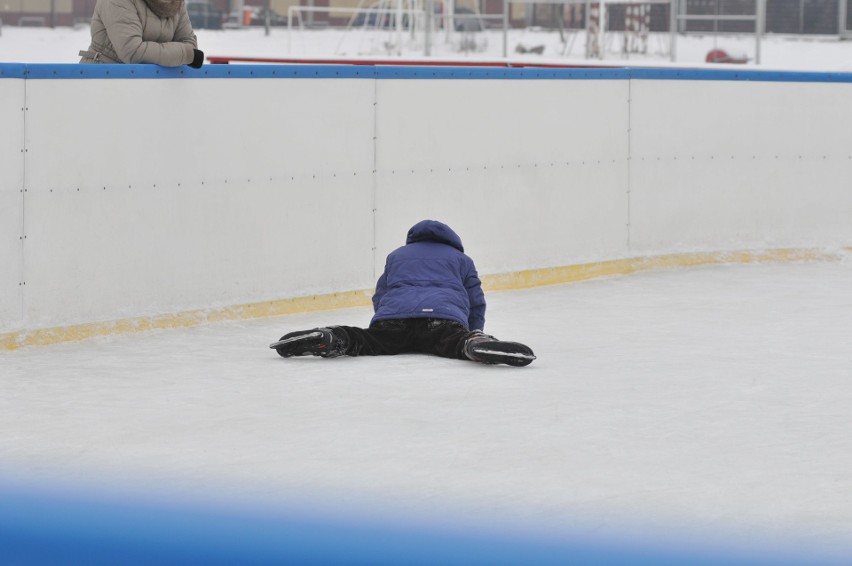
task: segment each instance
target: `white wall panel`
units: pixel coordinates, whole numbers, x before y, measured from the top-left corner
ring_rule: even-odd
[[[32,171],[26,218],[29,227],[26,270],[30,325],[39,326],[167,312],[363,288],[372,284],[372,172],[373,90],[372,81],[277,80],[100,80],[30,81],[28,95],[30,111],[28,169]],[[49,135],[62,122],[70,136]]]
[[[458,231],[482,273],[496,273],[619,256],[626,251],[626,207],[628,88],[626,81],[381,80],[377,87],[377,270],[381,269],[385,254],[403,243],[407,229],[416,222],[429,216],[446,222]]]
[[[21,79],[0,79],[0,331],[8,331],[19,327],[22,323],[22,278],[23,192],[23,153],[24,133],[25,81]]]
[[[483,274],[575,264],[656,253],[772,247],[852,245],[852,126],[851,85],[839,83],[671,80],[313,79],[182,79],[36,79],[24,80],[0,80],[0,262],[0,330],[15,330],[158,314],[373,287],[388,252],[404,243],[408,228],[425,217],[442,220],[456,229]]]
[[[852,94],[852,84],[730,81],[632,81],[631,88],[631,244],[633,251],[643,253],[696,249],[724,249],[769,246],[838,245],[852,240],[852,191],[848,190],[852,169],[852,108],[846,102]]]

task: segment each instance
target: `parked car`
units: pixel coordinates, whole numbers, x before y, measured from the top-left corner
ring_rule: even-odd
[[[388,29],[392,29],[396,28],[396,9],[387,1],[375,3],[366,8],[362,8],[351,22],[351,27],[364,27]],[[408,14],[403,14],[402,21],[403,28],[408,29]]]
[[[222,29],[236,29],[244,27],[243,19],[243,15],[238,12],[234,11],[227,15],[226,15],[222,25]]]
[[[244,12],[234,11],[227,15],[223,24],[223,28],[228,29],[236,29],[248,26],[265,26],[267,10],[261,7],[247,6]],[[268,10],[269,16],[269,23],[271,27],[280,26],[287,26],[288,22],[287,17],[280,14],[272,10]]]
[[[225,16],[224,12],[210,3],[203,0],[193,0],[186,2],[187,10],[193,29],[222,29]]]
[[[476,32],[485,31],[485,27],[483,19],[475,11],[462,7],[456,7],[454,11],[454,29],[458,32]]]
[[[259,7],[257,8],[252,8],[251,19],[250,26],[265,26],[266,21],[267,9],[265,8]],[[269,26],[286,26],[288,22],[287,16],[282,15],[270,9],[269,11]]]

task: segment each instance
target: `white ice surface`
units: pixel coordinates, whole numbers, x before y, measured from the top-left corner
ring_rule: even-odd
[[[304,506],[457,520],[476,525],[541,529],[557,534],[713,539],[736,545],[789,543],[841,556],[852,552],[852,261],[724,266],[653,272],[529,290],[490,293],[486,330],[498,336],[528,343],[540,358],[525,369],[421,356],[281,359],[266,346],[287,331],[329,324],[366,325],[371,311],[359,308],[111,337],[0,353],[0,476],[23,487],[87,486],[103,493],[176,494],[189,499]]]

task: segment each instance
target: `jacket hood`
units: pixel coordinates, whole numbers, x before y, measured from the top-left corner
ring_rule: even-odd
[[[178,14],[184,0],[144,0],[150,9],[160,18],[171,18]]]
[[[464,253],[464,249],[460,237],[447,225],[435,220],[423,220],[416,224],[409,230],[405,244],[410,244],[423,241],[430,241],[449,245]]]

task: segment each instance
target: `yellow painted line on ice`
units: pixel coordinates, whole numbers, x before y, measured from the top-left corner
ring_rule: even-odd
[[[208,309],[186,311],[178,313],[31,330],[0,334],[0,350],[13,350],[26,346],[40,346],[87,339],[94,337],[159,329],[190,327],[209,322],[250,319],[290,314],[370,305],[373,290],[360,290]],[[714,264],[792,261],[830,261],[840,259],[841,255],[819,250],[797,249],[779,249],[766,251],[747,251],[716,253],[694,253],[622,259],[558,267],[545,268],[482,276],[483,286],[488,291],[519,289],[581,281],[596,278],[629,274],[648,270],[691,267]],[[851,247],[843,249],[852,252]]]
[[[507,290],[581,281],[601,277],[632,274],[636,272],[660,269],[680,268],[729,263],[746,263],[792,261],[831,261],[839,259],[839,255],[821,250],[795,249],[778,249],[777,250],[698,253],[675,254],[614,260],[566,266],[522,271],[503,274],[482,276],[483,286],[486,290]]]
[[[62,327],[38,329],[5,334],[0,334],[0,349],[12,350],[25,346],[41,346],[63,342],[83,340],[94,337],[151,330],[189,327],[209,322],[248,319],[367,305],[370,304],[371,291],[352,291],[346,292],[287,299],[219,308],[188,311],[170,314],[103,322],[87,323]]]

